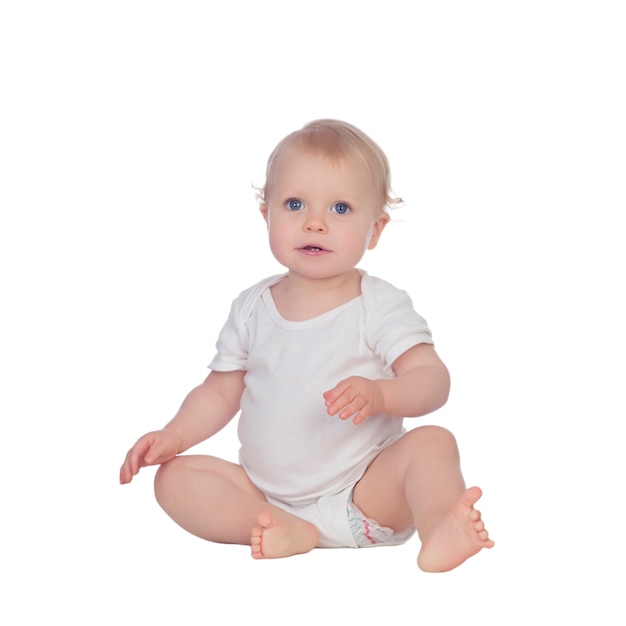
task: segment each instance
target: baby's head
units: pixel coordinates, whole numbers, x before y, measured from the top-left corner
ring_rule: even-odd
[[[390,181],[390,170],[387,158],[381,148],[369,137],[359,129],[346,122],[330,119],[320,119],[306,124],[303,128],[288,135],[279,143],[269,157],[266,172],[266,182],[259,195],[262,204],[268,200],[276,174],[276,165],[278,158],[286,148],[301,149],[326,158],[334,162],[347,161],[365,167],[379,196],[381,209],[389,208],[402,201],[392,196]]]

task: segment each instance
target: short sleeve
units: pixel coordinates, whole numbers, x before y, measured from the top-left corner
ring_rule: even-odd
[[[367,320],[366,325],[367,342],[373,350],[385,363],[385,373],[392,374],[392,363],[407,350],[421,343],[433,344],[432,334],[424,318],[415,311],[411,298],[407,293],[382,280],[370,277],[363,281],[363,292],[366,297]]]
[[[284,278],[283,274],[268,277],[245,290],[233,301],[228,319],[221,331],[216,345],[217,353],[208,367],[213,370],[227,372],[232,371],[247,370],[250,340],[247,328],[247,323],[263,292],[271,286]]]
[[[242,298],[238,297],[232,304],[229,316],[219,335],[216,345],[217,352],[208,367],[212,370],[226,372],[243,370],[247,369],[248,345],[246,328],[241,313]]]

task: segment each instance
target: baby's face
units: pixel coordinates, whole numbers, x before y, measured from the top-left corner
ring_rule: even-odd
[[[381,205],[380,198],[365,167],[356,161],[344,159],[336,162],[308,150],[289,145],[278,157],[273,170],[272,179],[268,181],[265,203],[261,209],[268,225],[271,250],[278,261],[293,273],[312,278],[330,278],[352,271],[364,255],[365,251],[374,247],[389,217]]]

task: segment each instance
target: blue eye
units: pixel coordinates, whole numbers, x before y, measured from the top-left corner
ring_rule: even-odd
[[[304,205],[302,201],[297,199],[292,199],[288,200],[287,205],[288,209],[292,211],[298,211],[302,209]]]
[[[336,203],[332,206],[331,210],[338,214],[343,215],[349,213],[351,209],[348,205],[344,203],[339,202],[337,203]]]

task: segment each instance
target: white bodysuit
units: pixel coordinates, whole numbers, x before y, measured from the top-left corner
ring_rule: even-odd
[[[239,461],[252,481],[269,499],[300,507],[346,490],[356,483],[379,452],[403,434],[403,418],[383,415],[371,416],[358,426],[327,414],[323,393],[347,377],[357,375],[373,379],[394,378],[392,363],[408,349],[420,343],[432,343],[431,334],[424,319],[416,313],[408,294],[362,271],[361,296],[307,321],[289,321],[280,316],[269,289],[286,275],[270,277],[246,290],[233,302],[229,318],[219,336],[216,356],[208,367],[217,371],[245,370],[245,389],[242,397],[238,433],[241,444]]]

